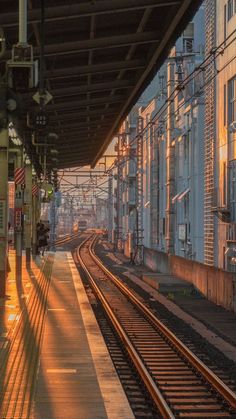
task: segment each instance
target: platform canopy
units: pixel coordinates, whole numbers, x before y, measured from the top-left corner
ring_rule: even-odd
[[[94,165],[101,156],[117,131],[123,119],[128,113],[165,59],[172,45],[191,19],[202,1],[196,0],[96,0],[85,1],[45,0],[45,49],[46,83],[47,90],[52,94],[53,100],[45,107],[50,119],[49,129],[58,134],[59,168],[71,167],[81,165]],[[12,46],[18,39],[18,12],[16,8],[16,1],[1,0],[1,24],[5,31],[9,53]],[[29,11],[28,16],[28,42],[34,46],[34,58],[39,57],[40,35],[40,0],[28,0]],[[38,107],[33,100],[29,105],[31,109]]]

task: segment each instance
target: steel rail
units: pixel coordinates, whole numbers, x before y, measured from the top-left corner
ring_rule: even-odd
[[[184,344],[159,320],[153,314],[122,282],[113,274],[105,267],[99,258],[95,254],[93,247],[98,237],[95,237],[90,245],[90,254],[95,262],[113,281],[122,292],[126,296],[145,314],[154,326],[158,328],[178,350],[188,362],[190,362],[197,371],[199,371],[204,378],[229,404],[232,408],[236,409],[236,396],[234,392],[212,371]]]
[[[219,393],[232,409],[236,409],[236,397],[232,390],[218,377],[190,350],[160,321],[156,318],[150,310],[135,297],[129,289],[117,279],[117,277],[110,272],[106,267],[104,267],[100,259],[95,254],[93,247],[98,236],[94,236],[94,237],[90,244],[88,249],[90,257],[92,257],[94,263],[98,265],[107,276],[115,283],[118,288],[145,316],[154,327],[163,335],[185,360],[189,364],[192,366],[193,370],[200,373],[202,377],[210,386]],[[85,243],[91,239],[91,236],[80,245],[79,249],[81,249]],[[90,272],[88,277],[91,277]],[[86,267],[86,272],[88,271]]]
[[[81,266],[88,276],[91,282],[95,292],[102,303],[105,310],[112,322],[121,339],[137,370],[144,383],[150,394],[153,400],[161,414],[163,419],[174,419],[175,417],[174,413],[172,412],[153,379],[147,370],[130,340],[117,319],[105,297],[96,284],[92,276],[84,263],[80,254],[80,250],[91,237],[90,237],[80,244],[77,251],[77,255],[79,262]]]
[[[60,238],[55,241],[55,245],[66,243],[74,239],[78,235],[76,232],[75,234],[64,237]]]

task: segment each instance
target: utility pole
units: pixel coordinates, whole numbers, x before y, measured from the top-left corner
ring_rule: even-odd
[[[73,234],[74,217],[73,206],[73,197],[71,197],[70,204],[70,234]]]
[[[109,174],[108,183],[108,238],[109,242],[112,242],[113,219],[113,175],[111,174]]]
[[[6,107],[6,86],[2,80],[0,75],[0,297],[4,299],[6,289],[7,267],[8,243],[8,146],[9,142],[8,133],[8,119]]]
[[[172,144],[172,140],[174,125],[174,120],[173,116],[174,112],[174,103],[172,99],[169,99],[169,105],[167,109],[167,127],[166,150],[166,249],[167,253],[172,254],[174,253],[174,204],[172,203],[172,199],[174,195],[175,164],[174,163],[174,148]],[[167,97],[170,98],[174,88],[175,77],[174,72],[175,65],[174,61],[169,61],[167,68]]]
[[[122,194],[122,149],[121,151],[122,145],[122,134],[121,134],[119,135],[118,136],[118,155],[117,176],[117,197],[116,201],[117,215],[117,231],[116,244],[117,250],[121,250],[122,246]]]
[[[139,264],[143,264],[143,236],[144,232],[143,223],[143,168],[143,117],[138,117],[137,136],[137,144],[136,148],[137,158],[137,165],[136,188],[136,244],[135,259]]]

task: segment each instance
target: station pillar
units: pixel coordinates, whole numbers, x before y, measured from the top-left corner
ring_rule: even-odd
[[[22,255],[23,233],[23,212],[24,190],[24,183],[19,183],[16,179],[16,169],[23,169],[23,155],[22,150],[20,146],[16,153],[15,160],[15,239],[16,261],[16,281],[20,281],[22,277]],[[22,176],[23,178],[23,173]]]
[[[38,188],[37,181],[36,177],[33,177],[32,182],[32,254],[33,258],[35,258],[37,253],[37,224],[38,220],[37,216],[37,212],[38,201],[37,203],[38,197],[38,192],[39,194]]]
[[[24,237],[26,256],[26,265],[30,266],[31,258],[31,248],[32,226],[32,165],[30,164],[26,164],[25,171],[25,183],[24,204]]]
[[[8,145],[9,141],[8,134],[8,130],[5,126],[4,128],[0,128],[0,298],[4,298],[6,289],[6,281],[8,270],[8,212]]]
[[[51,242],[50,250],[54,252],[55,252],[55,248],[56,230],[56,202],[55,191],[54,191],[50,204],[50,244]]]

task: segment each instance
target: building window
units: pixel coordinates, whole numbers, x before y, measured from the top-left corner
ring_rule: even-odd
[[[232,122],[236,121],[236,76],[228,82],[228,124],[229,126]]]
[[[228,22],[232,17],[234,12],[233,8],[234,10],[234,0],[228,0]]]
[[[123,214],[121,215],[125,216],[126,215],[125,211],[126,207],[125,209],[125,204],[123,204],[123,212],[122,210]]]
[[[222,173],[223,177],[223,205],[225,206],[227,202],[227,175],[226,166],[226,162],[223,162],[223,175]]]
[[[185,221],[187,221],[188,223],[189,217],[189,194],[187,194],[184,198],[184,215]]]
[[[165,218],[161,219],[163,220],[162,223],[163,223],[162,226],[163,235],[165,236]]]
[[[226,267],[225,264],[225,253],[226,249],[224,245],[223,248],[223,256],[222,254],[223,258],[223,269],[224,271]]]

